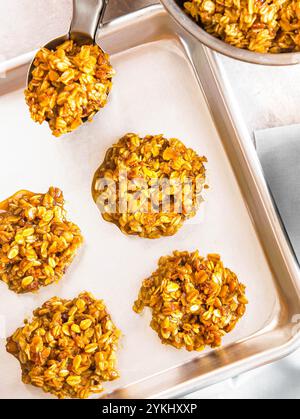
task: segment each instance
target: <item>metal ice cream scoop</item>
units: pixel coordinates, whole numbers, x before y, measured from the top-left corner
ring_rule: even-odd
[[[69,39],[74,40],[77,44],[82,45],[92,44],[95,43],[95,38],[98,27],[102,25],[106,8],[110,0],[73,0],[73,15],[69,33],[52,40],[43,47],[52,50],[65,41]],[[27,77],[27,87],[32,77],[32,72],[34,69],[33,60],[30,65]]]

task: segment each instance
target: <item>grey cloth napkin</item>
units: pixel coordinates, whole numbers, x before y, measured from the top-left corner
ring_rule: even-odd
[[[261,130],[254,132],[258,155],[262,165],[266,179],[288,235],[297,258],[300,262],[300,123],[299,125],[285,126]]]

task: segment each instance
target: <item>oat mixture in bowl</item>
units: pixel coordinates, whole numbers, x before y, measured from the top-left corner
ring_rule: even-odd
[[[144,280],[137,299],[134,304],[133,308],[135,312],[140,313],[147,307],[151,308],[152,315],[151,326],[157,333],[162,342],[178,349],[185,348],[189,351],[202,351],[207,345],[213,348],[221,346],[223,336],[233,330],[239,320],[245,313],[247,301],[245,294],[245,286],[238,279],[235,273],[224,266],[219,255],[210,253],[206,258],[200,256],[198,250],[192,253],[175,251],[171,256],[161,257],[159,261],[157,270],[148,278]]]
[[[300,24],[300,2],[296,0],[197,0],[181,1],[176,1],[181,5],[185,12],[198,22],[208,33],[236,47],[241,48],[260,53],[274,53],[295,52],[300,51],[300,36],[299,32]]]
[[[0,280],[4,281],[13,292],[24,293],[36,291],[42,286],[46,286],[61,279],[74,258],[83,240],[79,227],[67,219],[67,214],[64,208],[64,199],[62,191],[51,186],[46,194],[37,194],[24,190],[18,192],[0,204]]]
[[[112,87],[112,79],[114,72],[109,60],[109,56],[97,45],[86,45],[80,46],[71,40],[67,40],[53,51],[43,47],[37,54],[33,64],[35,68],[32,72],[32,78],[25,92],[25,97],[32,119],[40,124],[47,121],[54,136],[58,136],[72,131],[79,127],[86,119],[91,121],[96,112],[105,106]]]
[[[72,300],[65,300],[55,296],[33,312],[33,317],[30,321],[26,320],[24,326],[16,330],[14,334],[7,339],[6,350],[19,360],[22,372],[22,381],[26,384],[31,384],[60,398],[86,398],[93,394],[103,392],[103,382],[115,380],[119,375],[116,366],[116,354],[120,332],[113,323],[104,303],[102,300],[96,300],[90,293],[84,292]]]
[[[200,156],[193,150],[185,146],[182,142],[175,138],[167,139],[161,135],[141,137],[132,133],[124,136],[114,145],[109,149],[102,164],[96,172],[93,181],[92,189],[93,197],[104,219],[117,225],[123,233],[153,239],[163,236],[170,236],[176,233],[187,219],[195,216],[201,202],[203,187],[207,187],[206,183],[206,157]]]

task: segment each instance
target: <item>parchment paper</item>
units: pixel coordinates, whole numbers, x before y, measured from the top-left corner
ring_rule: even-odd
[[[203,255],[210,252],[219,252],[227,266],[237,273],[241,281],[247,285],[247,295],[250,302],[246,315],[233,332],[224,339],[224,345],[249,337],[268,326],[278,308],[276,291],[273,287],[271,275],[231,168],[209,113],[205,100],[190,66],[175,41],[160,41],[111,57],[117,73],[109,103],[93,122],[82,127],[77,132],[59,139],[52,137],[47,125],[40,126],[31,121],[21,91],[15,92],[0,98],[0,129],[1,134],[0,177],[1,181],[0,200],[22,188],[44,193],[50,185],[58,186],[64,191],[70,218],[80,226],[85,237],[85,245],[63,279],[59,283],[42,289],[38,294],[19,296],[9,291],[4,283],[0,283],[0,313],[4,335],[0,343],[0,395],[7,398],[35,398],[48,397],[38,389],[21,384],[19,365],[13,357],[5,352],[5,337],[11,334],[35,308],[54,295],[71,298],[83,290],[92,291],[96,297],[104,299],[117,325],[124,333],[119,354],[120,380],[105,386],[110,391],[208,353],[194,354],[161,345],[159,339],[149,326],[150,312],[140,317],[131,310],[142,280],[155,271],[158,258],[175,250],[193,250],[198,248]],[[91,197],[90,188],[94,172],[103,159],[107,148],[127,132],[136,132],[141,135],[162,133],[168,137],[176,137],[208,158],[208,180],[210,187],[205,196],[206,201],[195,218],[185,225],[175,236],[152,241],[123,235],[116,226],[103,221]]]

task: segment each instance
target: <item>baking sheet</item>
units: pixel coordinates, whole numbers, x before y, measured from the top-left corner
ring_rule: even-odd
[[[158,258],[175,250],[193,250],[198,248],[203,255],[210,252],[220,252],[225,264],[237,273],[241,281],[247,285],[247,295],[250,302],[246,315],[233,332],[224,339],[225,345],[248,338],[268,327],[279,311],[278,295],[274,287],[272,277],[233,173],[211,118],[204,98],[193,72],[178,43],[174,40],[164,40],[139,47],[111,57],[117,73],[108,106],[95,118],[94,122],[81,127],[78,131],[59,139],[52,138],[47,125],[40,126],[30,121],[21,90],[0,98],[0,123],[2,147],[0,157],[1,195],[3,199],[21,188],[43,193],[51,185],[59,186],[64,192],[70,219],[80,225],[86,243],[61,282],[43,289],[36,295],[16,296],[0,282],[0,314],[5,336],[9,336],[35,308],[54,295],[70,299],[83,290],[91,291],[97,297],[105,300],[116,324],[123,332],[119,357],[120,380],[105,385],[107,391],[112,391],[199,357],[205,357],[208,351],[197,355],[161,345],[157,335],[149,328],[150,312],[140,317],[131,311],[131,306],[137,295],[141,281],[155,269]],[[103,159],[107,148],[127,132],[136,132],[141,135],[162,133],[168,137],[177,137],[208,158],[208,180],[210,187],[205,196],[206,201],[195,218],[189,221],[175,236],[152,241],[123,235],[115,225],[103,221],[91,197],[90,188],[94,172]],[[39,390],[21,383],[18,361],[4,351],[5,339],[0,341],[1,398],[34,398],[49,397]]]

